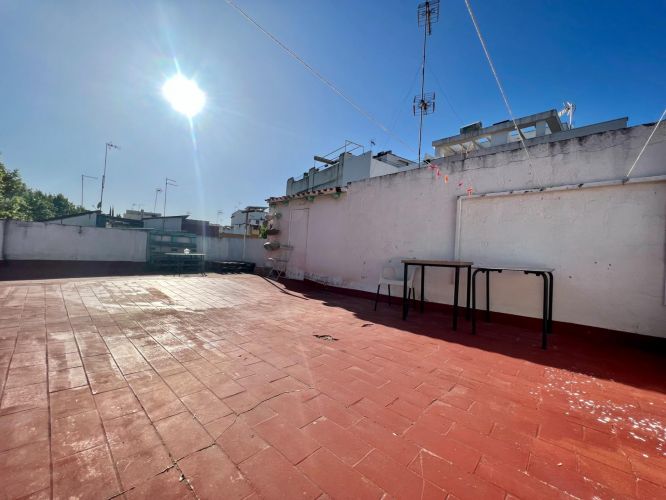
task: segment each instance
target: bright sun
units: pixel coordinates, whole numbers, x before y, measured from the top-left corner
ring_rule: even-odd
[[[162,88],[163,97],[172,105],[173,109],[183,114],[189,118],[193,117],[201,111],[206,101],[206,94],[200,89],[195,81],[188,79],[181,74],[177,74],[165,82]]]

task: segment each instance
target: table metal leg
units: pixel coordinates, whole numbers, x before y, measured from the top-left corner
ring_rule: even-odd
[[[425,266],[421,266],[420,281],[421,288],[420,293],[420,312],[423,313],[424,311],[424,274]]]
[[[407,298],[407,287],[408,267],[409,267],[407,263],[404,263],[403,287],[403,320],[406,320],[408,313],[409,306]]]
[[[553,303],[554,283],[553,272],[548,272],[550,282],[549,287],[549,301],[548,324],[548,333],[552,333],[553,313]]]
[[[459,286],[459,282],[460,268],[456,266],[455,271],[455,276],[454,295],[453,318],[453,330],[456,331],[457,329],[458,302]]]
[[[470,318],[470,296],[471,292],[470,288],[471,284],[471,277],[472,273],[471,266],[467,266],[467,273],[466,296],[466,300],[467,298],[466,307],[466,319],[469,320]]]
[[[485,271],[486,283],[486,313],[485,318],[486,322],[490,322],[490,271]]]
[[[482,271],[478,270],[474,271],[472,278],[472,309],[471,314],[472,330],[472,334],[476,334],[476,278],[477,274]]]
[[[546,273],[538,273],[543,279],[543,304],[542,337],[542,350],[547,348],[548,317],[549,288],[548,279]]]

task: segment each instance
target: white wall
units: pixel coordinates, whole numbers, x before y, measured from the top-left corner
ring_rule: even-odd
[[[661,182],[494,197],[465,199],[462,205],[460,251],[464,258],[480,263],[547,265],[555,269],[554,318],[574,323],[646,334],[666,334],[666,308],[664,304],[664,271],[666,182]],[[521,273],[491,274],[491,303],[493,309],[528,316],[538,316],[541,309],[542,279]],[[479,277],[478,299],[484,305],[484,280]]]
[[[147,235],[145,231],[88,227],[83,227],[35,222],[7,221],[5,230],[4,255],[6,260],[69,260],[92,261],[119,261],[146,262],[146,251]]]
[[[248,262],[253,262],[258,266],[264,266],[266,257],[263,245],[267,240],[249,237],[245,238],[245,255],[243,259],[243,238],[233,237],[224,237],[218,238],[197,236],[197,249],[206,253],[206,261],[227,260],[242,260]]]
[[[437,159],[448,178],[448,184],[428,169],[417,169],[355,182],[337,200],[330,196],[318,197],[312,203],[302,199],[273,207],[283,216],[278,220],[281,243],[289,241],[290,211],[309,208],[305,259],[296,266],[291,262],[291,273],[334,285],[369,291],[375,291],[381,266],[395,256],[427,258],[453,258],[455,254],[457,200],[470,186],[475,194],[619,179],[623,179],[653,127],[639,126],[560,142],[536,145],[530,148],[531,161],[527,161],[523,149],[451,162]],[[628,255],[632,246],[615,244],[622,239],[640,238],[633,245],[657,248],[659,242],[646,236],[654,232],[663,235],[665,226],[663,189],[658,187],[649,204],[643,194],[634,195],[634,184],[617,187],[622,196],[613,196],[600,203],[594,189],[582,190],[575,195],[545,195],[525,209],[551,222],[564,236],[534,243],[529,240],[519,257],[528,263],[557,268],[554,319],[666,337],[664,303],[664,250],[651,252],[638,261]],[[658,130],[633,173],[634,177],[666,175],[666,131],[665,127]],[[513,299],[497,303],[499,309],[509,313],[539,316],[540,308],[533,309],[534,289],[528,278],[512,289]],[[426,299],[451,304],[453,289],[450,270],[430,269],[426,271]],[[575,260],[586,252],[589,256],[599,251],[597,262],[611,262],[623,278],[614,283],[615,290],[609,293],[607,281],[598,281],[599,265],[581,266]],[[463,215],[466,224],[459,258],[467,259],[474,231],[484,231],[484,220],[498,216],[495,225],[505,221],[501,212],[476,215],[471,225],[469,215]],[[601,251],[597,242],[605,230],[598,222],[604,203],[614,205],[616,238]],[[567,269],[576,269],[576,283],[599,283],[577,300],[566,300]],[[489,242],[474,257],[483,255],[485,262],[503,262],[513,255],[508,246]],[[516,235],[517,227],[527,234],[537,234],[540,229],[535,221],[517,222],[507,216],[507,230]],[[662,280],[661,292],[647,292],[642,278],[649,273]],[[650,309],[649,320],[628,322],[625,316],[643,312]],[[605,304],[609,297],[625,297],[627,305],[608,308]],[[577,238],[578,252],[568,251],[573,238]],[[569,234],[573,223],[588,228]],[[625,198],[644,205],[637,210]],[[523,198],[507,198],[506,203],[512,205]],[[496,228],[495,239],[505,235]],[[479,206],[492,212],[498,208]]]
[[[370,166],[372,159],[372,152],[369,151],[363,154],[355,156],[351,154],[345,154],[343,157],[343,172],[342,179],[339,185],[344,186],[348,183],[370,177]]]

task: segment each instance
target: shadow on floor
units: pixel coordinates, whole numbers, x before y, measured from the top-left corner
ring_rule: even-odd
[[[496,353],[545,366],[562,369],[629,385],[643,389],[666,393],[666,379],[663,375],[663,368],[666,364],[666,342],[662,339],[644,338],[638,335],[604,334],[585,332],[579,325],[569,328],[564,324],[555,324],[553,333],[549,337],[549,348],[545,351],[540,348],[541,332],[539,328],[529,328],[483,321],[481,313],[477,312],[477,335],[471,335],[471,322],[465,319],[464,308],[459,316],[458,330],[453,332],[451,313],[428,309],[422,314],[412,308],[407,320],[403,322],[401,299],[394,299],[393,304],[380,303],[374,312],[374,301],[361,297],[355,297],[300,282],[286,280],[279,283],[286,289],[323,302],[327,306],[344,308],[354,313],[361,321],[398,329],[411,333]]]

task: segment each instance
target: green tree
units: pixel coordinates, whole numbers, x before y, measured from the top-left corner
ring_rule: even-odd
[[[42,191],[28,188],[23,181],[18,170],[8,170],[0,160],[0,218],[8,218],[20,220],[38,220],[67,215],[83,211],[60,193],[56,195],[43,193]]]

